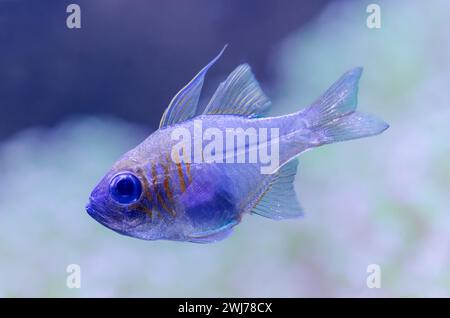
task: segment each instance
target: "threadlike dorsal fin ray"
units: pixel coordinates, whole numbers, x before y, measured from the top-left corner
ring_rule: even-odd
[[[209,68],[220,58],[227,46],[225,45],[221,52],[198,73],[191,81],[176,94],[163,114],[159,127],[162,128],[168,126],[190,119],[196,115],[198,103],[204,80],[204,78]]]

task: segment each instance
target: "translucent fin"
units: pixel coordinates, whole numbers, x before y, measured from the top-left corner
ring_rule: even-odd
[[[358,83],[362,73],[362,67],[358,67],[346,72],[339,80],[338,80],[317,100],[309,107],[305,110],[301,112],[307,117],[309,126],[316,126],[351,113],[355,110],[357,105]]]
[[[210,231],[208,232],[191,235],[187,237],[187,241],[195,243],[211,243],[215,242],[220,241],[228,237],[233,231],[233,226],[236,224],[232,224],[228,225],[218,230]]]
[[[387,129],[389,125],[383,121],[373,116],[364,114],[359,112],[355,112],[357,104],[358,82],[362,72],[362,68],[354,68],[346,73],[336,82],[314,103],[304,111],[300,112],[302,122],[311,132],[311,138],[310,142],[311,146],[315,146],[376,135]]]
[[[282,167],[279,170],[274,177],[265,194],[263,194],[252,212],[268,218],[277,220],[291,218],[295,218],[303,216],[302,210],[297,200],[293,182],[297,171],[298,161],[297,159],[293,159]]]
[[[267,111],[270,106],[270,101],[266,95],[263,92],[253,74],[249,65],[248,64],[244,64],[237,67],[228,77],[225,81],[221,83],[211,99],[204,112],[204,114],[228,114],[245,116],[250,117],[256,117]]]
[[[163,114],[159,126],[160,128],[175,124],[184,121],[193,117],[196,115],[198,103],[205,76],[209,68],[220,58],[227,46],[226,44],[225,46],[218,55],[201,70],[188,84],[177,93]]]
[[[315,132],[318,133],[318,139],[321,144],[325,144],[348,140],[366,137],[379,134],[388,128],[390,126],[383,121],[373,116],[357,112],[355,112],[347,116],[342,117],[316,128]]]

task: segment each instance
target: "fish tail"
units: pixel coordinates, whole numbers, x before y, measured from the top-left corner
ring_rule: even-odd
[[[310,132],[309,138],[310,146],[316,146],[371,136],[379,134],[389,127],[387,123],[371,115],[361,113],[356,111],[357,102],[358,84],[362,72],[362,68],[358,67],[347,72],[324,93],[319,99],[306,109],[300,112],[301,116],[302,124],[306,126]]]

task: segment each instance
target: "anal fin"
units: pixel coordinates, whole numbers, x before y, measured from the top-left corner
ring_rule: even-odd
[[[294,188],[293,182],[297,171],[298,163],[298,159],[295,158],[280,168],[280,169],[274,176],[265,193],[262,194],[251,212],[271,219],[280,220],[280,219],[297,218],[303,216],[303,212],[298,202]]]

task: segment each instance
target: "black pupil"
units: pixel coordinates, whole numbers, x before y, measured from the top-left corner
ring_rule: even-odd
[[[134,185],[133,181],[127,178],[125,178],[123,179],[118,181],[117,186],[117,191],[120,195],[125,196],[129,196],[133,194],[134,190]]]

